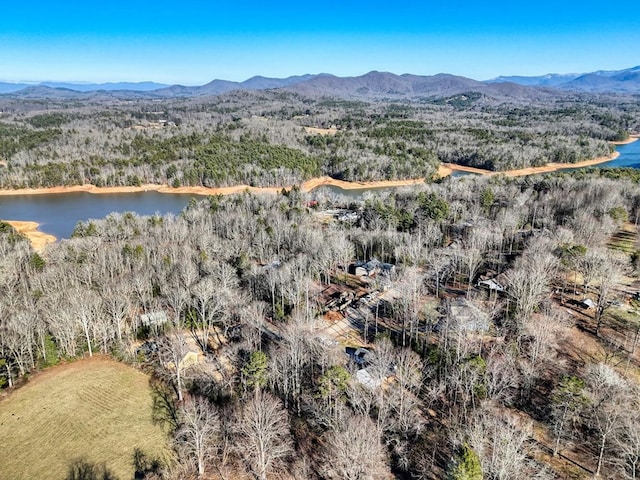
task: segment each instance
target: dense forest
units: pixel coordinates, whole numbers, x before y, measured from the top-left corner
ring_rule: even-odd
[[[420,101],[353,101],[306,97],[286,91],[230,92],[221,96],[163,100],[103,98],[85,102],[60,99],[39,100],[0,98],[0,188],[44,187],[90,183],[99,186],[138,185],[148,183],[182,186],[223,186],[241,184],[260,186],[290,186],[319,175],[354,181],[432,177],[441,161],[494,170],[503,170],[561,162],[571,163],[608,155],[613,150],[609,142],[627,139],[629,132],[640,132],[637,98],[621,96],[565,96],[526,104],[491,101],[477,93]]]
[[[0,226],[0,381],[5,388],[19,386],[31,372],[79,357],[108,354],[148,372],[157,379],[174,456],[140,478],[227,478],[372,479],[494,479],[639,478],[640,464],[638,266],[637,220],[640,214],[640,185],[618,171],[509,178],[452,178],[361,200],[312,202],[296,189],[273,196],[238,195],[194,200],[180,215],[143,217],[127,212],[79,224],[72,237],[37,253],[7,225]],[[365,120],[348,123],[344,105],[332,105],[328,114],[313,113],[322,106],[307,104],[312,113],[256,111],[250,95],[244,117],[234,119],[206,104],[197,112],[170,107],[163,117],[184,119],[159,130],[129,130],[132,113],[117,107],[92,120],[67,110],[46,116],[15,112],[3,118],[3,128],[13,130],[15,144],[2,140],[9,164],[2,176],[5,185],[43,184],[46,165],[68,165],[58,182],[123,180],[117,169],[142,181],[167,181],[166,170],[174,165],[172,179],[210,184],[250,180],[260,169],[292,179],[328,171],[329,159],[361,151],[351,162],[354,169],[369,155],[376,155],[366,174],[372,177],[402,175],[383,171],[403,152],[410,177],[458,144],[478,152],[495,141],[493,149],[524,153],[521,161],[533,163],[544,141],[582,157],[603,153],[619,128],[634,128],[618,109],[606,119],[596,119],[599,105],[581,106],[562,117],[558,106],[527,113],[510,110],[494,117],[488,109],[428,106],[349,105],[369,112]],[[299,124],[308,121],[318,126],[340,126],[335,136],[309,136]],[[216,174],[216,152],[224,152],[226,178]],[[249,170],[242,163],[255,155],[266,155]],[[203,360],[192,365],[181,361],[191,351]],[[98,158],[94,177],[82,163]],[[335,332],[338,325],[352,333],[346,340]],[[450,125],[467,124],[455,137]],[[492,156],[494,166],[514,165]],[[330,173],[338,175],[343,168],[338,160]],[[395,146],[378,156],[374,149]],[[586,128],[576,127],[577,114]]]

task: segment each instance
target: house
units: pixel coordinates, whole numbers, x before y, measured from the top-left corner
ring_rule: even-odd
[[[360,366],[366,366],[368,363],[367,356],[371,353],[365,348],[346,347],[345,352],[350,358],[353,362]]]
[[[368,276],[373,277],[380,275],[387,277],[395,272],[395,265],[388,263],[381,262],[373,257],[367,262],[355,262],[349,265],[348,272],[353,275],[360,276]]]
[[[444,304],[443,312],[444,314],[434,328],[436,332],[448,329],[453,329],[462,332],[468,332],[487,333],[491,326],[490,316],[479,308],[473,303],[464,298],[459,298],[454,300],[448,301]]]
[[[594,309],[598,306],[597,305],[593,300],[589,298],[585,298],[580,303],[582,307],[589,310]]]
[[[267,270],[276,270],[280,268],[282,264],[281,263],[279,259],[276,259],[271,262],[262,266],[262,269],[266,271]]]
[[[337,219],[342,222],[354,223],[355,222],[359,219],[359,216],[357,212],[349,211],[346,212],[341,214],[337,216]]]

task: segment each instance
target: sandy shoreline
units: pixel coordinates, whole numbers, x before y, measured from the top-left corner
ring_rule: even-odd
[[[25,236],[30,242],[33,248],[37,252],[41,252],[48,244],[55,243],[57,239],[55,236],[42,232],[38,231],[39,223],[32,221],[22,221],[2,220],[6,223],[10,225],[19,233]]]
[[[640,137],[639,135],[630,135],[630,136],[627,140],[621,141],[615,141],[609,142],[613,145],[624,145],[632,143],[638,140]]]
[[[0,196],[56,194],[83,192],[94,194],[136,193],[148,191],[155,191],[161,193],[204,195],[228,195],[246,192],[257,194],[276,194],[283,190],[290,190],[293,186],[275,187],[255,187],[247,185],[239,185],[224,187],[187,186],[174,188],[167,185],[151,184],[146,184],[139,186],[125,186],[99,187],[89,184],[83,185],[18,189],[0,189]],[[610,161],[618,157],[619,152],[614,152],[610,155],[572,164],[564,163],[550,163],[544,166],[502,171],[492,171],[448,163],[441,163],[436,174],[440,177],[446,177],[454,171],[461,171],[485,175],[521,176],[542,173],[552,172],[560,170],[587,167]],[[353,190],[371,188],[387,188],[416,185],[425,182],[424,178],[401,180],[389,180],[366,182],[352,182],[334,179],[327,176],[307,180],[300,185],[301,191],[308,192],[320,186],[333,186],[346,190]],[[610,142],[617,145],[629,144],[638,140],[638,136],[633,136],[623,142]]]
[[[0,190],[0,196],[59,194],[82,192],[97,194],[135,193],[150,191],[173,194],[210,195],[228,195],[249,192],[255,194],[269,194],[274,195],[284,190],[290,190],[292,186],[280,187],[254,187],[247,185],[241,185],[211,188],[199,186],[193,186],[173,188],[167,185],[149,184],[138,186],[100,187],[90,184],[82,185],[41,188],[32,188],[12,190]],[[506,171],[493,171],[447,163],[440,164],[437,175],[441,178],[451,175],[455,170],[489,176],[500,175],[511,177],[553,172],[568,169],[588,167],[613,160],[619,156],[619,152],[615,151],[610,155],[572,164],[560,163],[550,163],[544,166],[510,170]],[[416,185],[425,182],[424,178],[413,179],[365,182],[350,182],[323,176],[304,181],[300,186],[301,192],[309,192],[317,187],[326,186],[333,186],[346,190],[352,190],[374,188],[389,188]],[[29,239],[35,251],[42,251],[47,245],[55,242],[57,237],[38,231],[39,223],[32,221],[12,221],[4,220]],[[637,141],[639,137],[635,135],[623,142],[610,142],[617,145],[623,145]]]
[[[455,171],[460,171],[490,176],[503,175],[510,177],[524,176],[543,173],[548,173],[562,170],[587,167],[611,161],[617,158],[621,154],[616,151],[610,155],[575,163],[549,163],[544,166],[510,170],[506,171],[493,171],[471,167],[464,166],[453,164],[442,164],[448,169]]]
[[[256,194],[276,194],[284,190],[290,190],[292,186],[278,187],[255,187],[247,185],[240,185],[225,187],[215,187],[189,186],[173,188],[167,185],[147,184],[139,186],[105,187],[98,187],[89,184],[85,185],[21,189],[13,190],[0,190],[0,196],[59,194],[83,192],[94,194],[134,193],[150,191],[155,191],[160,193],[206,195],[228,195],[248,192]],[[302,183],[300,187],[301,191],[308,192],[320,186],[335,186],[345,190],[372,188],[396,187],[413,185],[425,182],[423,178],[404,180],[397,180],[366,182],[350,182],[334,179],[326,176],[311,179]]]
[[[324,176],[308,180],[301,185],[301,191],[308,192],[318,187],[325,186],[334,186],[346,190],[353,190],[369,188],[384,188],[408,186],[419,184],[424,182],[424,178],[411,179],[405,180],[393,180],[362,182],[352,182],[334,179],[328,176]]]

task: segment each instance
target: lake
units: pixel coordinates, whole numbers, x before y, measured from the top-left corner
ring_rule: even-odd
[[[53,235],[59,238],[69,238],[77,222],[104,217],[112,212],[132,211],[142,215],[163,214],[170,213],[177,214],[182,211],[193,197],[203,198],[189,194],[166,194],[150,191],[148,192],[113,194],[92,194],[83,192],[59,194],[0,196],[0,219],[9,220],[35,221],[40,224],[39,230]],[[620,154],[617,159],[594,166],[595,168],[610,167],[623,167],[640,168],[640,140],[633,143],[616,147]],[[312,191],[312,197],[319,198],[339,195],[353,199],[362,197],[366,192],[381,192],[395,190],[388,187],[345,190],[332,186],[322,186]]]
[[[184,209],[194,195],[180,194],[164,194],[152,191],[148,192],[113,194],[94,194],[83,192],[56,194],[0,196],[0,219],[7,220],[13,220],[34,221],[40,223],[39,230],[54,235],[59,239],[70,237],[76,224],[80,221],[106,217],[109,213],[133,211],[141,215],[163,214],[170,213],[176,214]]]

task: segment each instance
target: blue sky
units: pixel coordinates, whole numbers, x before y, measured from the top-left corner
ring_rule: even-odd
[[[602,69],[622,69],[640,64],[640,19],[635,2],[548,1],[499,3],[488,1],[381,1],[357,2],[328,0],[312,2],[197,1],[151,2],[144,0],[94,2],[5,0],[0,13],[0,81],[154,81],[166,83],[202,84],[216,78],[240,81],[257,74],[276,77],[325,72],[343,76],[358,75],[374,70],[430,75],[445,72],[482,80],[499,75],[534,75],[552,72],[584,72]]]

